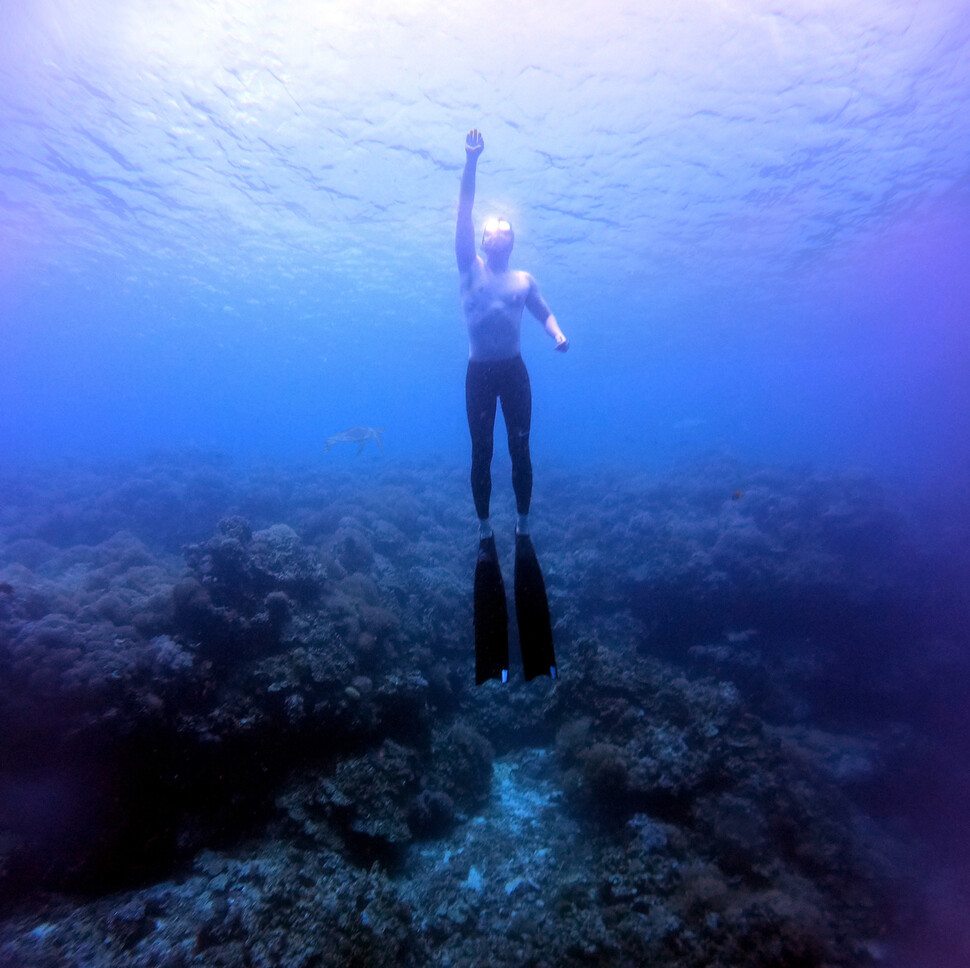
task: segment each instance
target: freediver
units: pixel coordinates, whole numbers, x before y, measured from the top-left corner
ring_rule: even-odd
[[[466,158],[460,185],[455,244],[460,280],[461,305],[469,335],[469,358],[466,376],[466,409],[472,444],[471,486],[479,524],[479,549],[475,577],[476,684],[495,678],[508,681],[508,619],[506,597],[489,516],[494,426],[497,399],[501,401],[512,465],[512,480],[518,514],[515,532],[515,601],[525,679],[547,674],[555,679],[557,671],[544,581],[529,535],[528,519],[533,481],[529,442],[531,423],[531,386],[520,352],[521,317],[525,307],[542,325],[560,353],[568,350],[569,344],[530,274],[508,268],[515,235],[507,219],[490,218],[485,222],[481,245],[485,260],[477,254],[472,214],[478,160],[484,149],[483,135],[475,128],[468,133],[465,144]]]

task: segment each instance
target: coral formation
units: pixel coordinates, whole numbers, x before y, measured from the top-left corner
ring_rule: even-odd
[[[473,688],[469,582],[473,551],[462,468],[388,465],[372,482],[343,471],[236,474],[226,464],[185,458],[123,469],[76,468],[67,476],[6,472],[0,482],[0,705],[0,963],[7,965],[359,964],[866,965],[893,924],[903,864],[886,860],[914,848],[885,834],[882,824],[906,825],[907,792],[941,728],[939,696],[958,709],[966,661],[956,639],[969,614],[958,570],[940,569],[868,481],[710,462],[659,479],[615,475],[550,477],[546,485],[560,512],[545,528],[543,555],[562,663],[559,681]]]

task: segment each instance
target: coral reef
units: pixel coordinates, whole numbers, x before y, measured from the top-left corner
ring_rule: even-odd
[[[240,475],[221,462],[184,455],[129,467],[0,473],[0,925],[0,963],[12,965],[588,965],[865,965],[884,955],[884,936],[902,921],[896,902],[917,844],[898,833],[920,815],[913,784],[945,800],[924,765],[958,761],[958,746],[941,746],[966,679],[964,568],[942,569],[870,481],[709,461],[657,479],[615,472],[550,475],[544,485],[560,512],[536,534],[555,617],[561,679],[473,688],[469,582],[474,549],[463,468],[388,465],[372,480],[351,472],[271,471]]]

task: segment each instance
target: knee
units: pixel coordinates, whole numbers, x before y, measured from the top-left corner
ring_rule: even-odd
[[[508,434],[508,446],[509,452],[513,459],[529,459],[529,437],[530,431],[528,429]]]
[[[491,442],[484,442],[473,444],[472,453],[472,459],[473,465],[489,465],[493,456],[492,452],[493,450]]]

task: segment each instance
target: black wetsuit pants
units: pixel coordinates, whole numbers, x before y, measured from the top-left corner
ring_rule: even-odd
[[[531,388],[528,374],[521,355],[496,361],[469,361],[466,377],[466,408],[472,444],[471,486],[478,518],[489,518],[491,483],[490,467],[493,451],[493,434],[496,411],[496,401],[500,399],[508,437],[508,446],[512,464],[512,479],[518,513],[529,513],[533,480],[529,442],[531,419]]]

